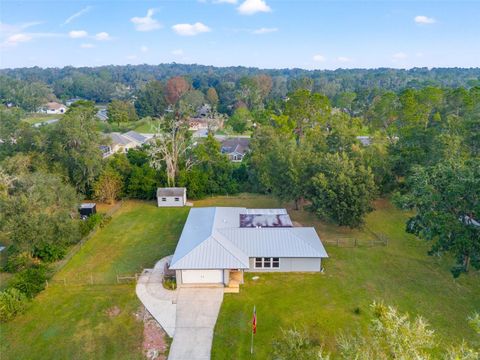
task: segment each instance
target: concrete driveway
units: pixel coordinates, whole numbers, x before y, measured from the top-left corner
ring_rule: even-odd
[[[177,300],[175,332],[168,359],[171,360],[209,360],[210,358],[213,335],[213,331],[223,299],[224,287],[217,288],[180,288],[178,291]]]

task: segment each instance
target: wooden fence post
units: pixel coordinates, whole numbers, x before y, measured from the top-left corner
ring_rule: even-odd
[[[121,283],[119,282],[119,278],[118,274],[116,274],[117,282],[117,284]]]
[[[339,247],[339,238],[337,238],[337,247]]]
[[[138,282],[138,275],[139,274],[135,273],[135,281]]]
[[[63,279],[64,285],[65,287],[67,283],[66,282],[66,278]]]
[[[46,284],[46,288],[48,288],[49,285],[48,280],[45,280]]]
[[[354,247],[357,247],[357,238],[354,238]]]

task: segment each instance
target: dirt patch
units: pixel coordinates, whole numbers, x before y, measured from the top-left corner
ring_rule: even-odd
[[[150,360],[166,360],[168,355],[169,345],[168,336],[158,323],[143,306],[135,315],[137,319],[143,321],[144,326],[142,347],[145,357]]]
[[[121,311],[119,307],[118,306],[114,306],[106,310],[107,315],[111,318],[113,318],[119,315]]]
[[[292,221],[293,226],[296,227],[303,227],[303,226],[300,222],[296,221]]]

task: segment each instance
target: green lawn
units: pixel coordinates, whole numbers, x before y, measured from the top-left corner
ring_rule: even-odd
[[[37,297],[26,312],[1,328],[0,354],[2,359],[142,359],[142,340],[143,324],[135,318],[134,313],[138,310],[140,303],[135,294],[133,284],[120,285],[51,286]],[[154,203],[134,202],[126,202],[107,226],[95,234],[86,244],[54,278],[56,280],[66,278],[70,280],[93,277],[95,282],[100,283],[114,282],[117,274],[133,273],[147,267],[152,267],[157,260],[172,253],[174,249],[189,209],[158,209]],[[114,306],[120,307],[121,311],[118,316],[110,317],[106,311]]]
[[[61,119],[63,115],[61,114],[48,114],[50,115],[44,114],[40,114],[33,113],[29,114],[24,118],[22,120],[29,123],[33,125],[34,124],[54,119]]]
[[[367,216],[367,229],[352,231],[321,223],[309,214],[298,211],[290,211],[291,217],[305,225],[314,225],[323,239],[355,237],[361,240],[369,240],[372,235],[370,231],[387,234],[390,240],[387,247],[338,248],[333,246],[326,246],[330,257],[324,264],[326,274],[257,274],[261,278],[256,281],[250,280],[254,274],[246,274],[246,283],[241,288],[240,294],[226,294],[215,331],[212,359],[246,359],[250,358],[265,359],[270,352],[273,338],[279,334],[281,328],[304,327],[318,339],[326,344],[328,350],[334,351],[335,337],[342,332],[352,332],[366,327],[370,318],[369,305],[374,300],[397,306],[400,310],[425,316],[444,343],[459,342],[462,338],[473,340],[475,335],[466,322],[466,317],[476,310],[480,310],[480,273],[472,273],[455,281],[449,272],[450,261],[430,257],[426,255],[428,245],[404,232],[406,215],[386,202],[378,202],[376,211]],[[253,305],[257,307],[258,331],[255,337],[255,356],[250,355],[250,335]],[[354,313],[356,306],[362,310],[359,316]]]
[[[252,274],[248,274],[239,294],[226,294],[215,331],[213,359],[250,359],[249,348],[252,305],[257,305],[258,321],[255,359],[265,359],[270,351],[272,339],[282,328],[305,326],[332,350],[335,337],[340,331],[354,331],[368,324],[368,307],[372,300],[383,300],[413,314],[423,314],[445,341],[457,341],[462,338],[472,339],[474,335],[467,326],[465,319],[475,308],[480,309],[480,276],[473,273],[456,281],[451,278],[448,261],[426,256],[427,245],[403,232],[406,215],[385,202],[378,202],[378,209],[368,217],[367,229],[354,231],[323,223],[307,212],[289,210],[293,219],[305,225],[315,225],[322,239],[353,238],[370,241],[373,231],[387,233],[390,239],[388,247],[365,248],[340,248],[326,246],[331,258],[324,262],[326,274],[261,274],[258,281],[251,281]],[[173,252],[188,212],[188,208],[174,209],[158,209],[153,202],[127,201],[114,215],[112,221],[104,228],[99,230],[53,279],[56,284],[64,278],[72,282],[93,278],[96,285],[68,286],[53,284],[35,299],[26,313],[0,328],[0,359],[142,359],[142,323],[133,316],[140,304],[135,295],[133,284],[113,285],[117,274],[130,274],[152,266],[159,259]],[[217,197],[195,202],[195,206],[220,206],[277,207],[281,205],[275,200],[265,196],[242,195],[235,197]],[[118,316],[110,317],[107,310],[116,305],[121,311]],[[361,315],[355,315],[353,311],[358,306],[361,310]]]

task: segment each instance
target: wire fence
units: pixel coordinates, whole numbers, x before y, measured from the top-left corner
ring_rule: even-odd
[[[56,276],[46,281],[45,285],[47,287],[60,285],[66,287],[80,286],[97,285],[113,285],[136,284],[139,280],[142,274],[137,272],[136,273],[124,274],[98,273],[79,274],[72,276]],[[149,277],[148,279],[149,283],[156,282],[156,278]],[[162,278],[158,278],[158,282],[162,282]]]
[[[78,251],[80,251],[87,241],[96,234],[100,226],[98,224],[89,234],[84,237],[77,243],[71,247],[65,257],[55,265],[54,271],[55,273],[61,270]],[[123,200],[120,200],[104,214],[107,216],[111,216],[121,208],[123,204]]]
[[[367,247],[388,246],[389,241],[388,236],[382,233],[377,233],[371,232],[373,236],[371,239],[347,238],[340,238],[340,237],[333,239],[323,239],[322,242],[327,245],[349,248],[360,247]]]

